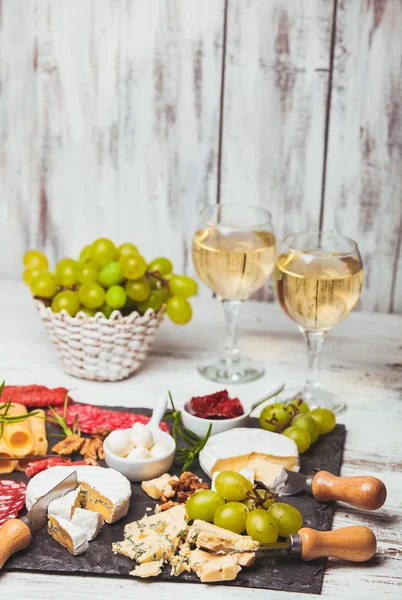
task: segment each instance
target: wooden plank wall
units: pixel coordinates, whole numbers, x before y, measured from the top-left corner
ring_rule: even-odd
[[[52,260],[77,253],[80,247],[99,235],[135,240],[149,258],[163,253],[173,258],[177,269],[193,273],[190,248],[196,213],[203,204],[230,201],[261,204],[271,210],[278,239],[291,231],[320,227],[335,228],[359,241],[367,276],[361,306],[367,310],[402,313],[402,0],[168,0],[0,0],[0,276],[20,277],[20,255],[28,247],[42,246]],[[257,294],[260,300],[273,300],[269,284]]]

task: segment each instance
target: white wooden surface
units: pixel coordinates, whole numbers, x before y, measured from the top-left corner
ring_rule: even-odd
[[[322,383],[343,395],[349,408],[338,420],[348,427],[342,475],[373,474],[383,479],[388,489],[388,498],[384,507],[372,514],[341,506],[336,509],[333,526],[338,527],[364,523],[374,529],[379,542],[378,556],[367,564],[351,565],[330,559],[324,578],[323,597],[362,600],[380,597],[399,599],[402,585],[402,448],[400,440],[402,421],[402,317],[362,312],[353,314],[330,333],[325,345],[322,360]],[[0,286],[0,316],[1,333],[0,355],[1,375],[9,384],[36,383],[68,386],[78,400],[103,404],[151,406],[156,397],[170,388],[178,402],[182,402],[186,394],[216,387],[201,378],[195,370],[195,363],[217,349],[224,334],[223,317],[218,301],[196,298],[193,322],[182,329],[168,322],[163,324],[143,370],[129,380],[114,384],[85,382],[66,376],[62,371],[26,289],[19,283],[3,282]],[[186,584],[168,584],[119,579],[41,575],[29,573],[2,573],[0,577],[0,598],[11,596],[27,600],[71,600],[112,598],[116,600],[140,595],[143,600],[185,598],[195,594],[202,600],[219,598],[223,600],[297,598],[301,595],[264,591]],[[277,306],[249,303],[245,308],[242,325],[241,340],[243,350],[266,364],[267,372],[263,380],[235,388],[242,398],[252,397],[280,378],[292,385],[302,384],[305,373],[305,350],[304,343],[297,329]]]
[[[272,211],[278,238],[292,230],[331,226],[356,238],[362,251],[366,273],[362,306],[367,310],[402,313],[402,214],[401,199],[402,127],[400,99],[402,95],[402,0],[102,0],[1,0],[0,11],[0,275],[19,278],[23,251],[31,247],[42,247],[54,259],[76,254],[82,245],[103,234],[120,241],[134,240],[149,259],[164,253],[172,258],[177,270],[193,271],[189,247],[196,213],[201,205],[219,200],[261,203]],[[269,284],[256,297],[272,301]],[[211,295],[203,285],[201,294]]]
[[[324,228],[341,230],[359,241],[365,272],[365,289],[361,301],[362,308],[379,311],[393,311],[402,304],[402,290],[393,286],[393,280],[402,281],[402,264],[398,259],[398,240],[401,236],[402,190],[401,168],[402,164],[402,35],[402,2],[398,0],[371,2],[364,0],[347,0],[340,3],[337,15],[330,117],[326,187],[324,211]]]

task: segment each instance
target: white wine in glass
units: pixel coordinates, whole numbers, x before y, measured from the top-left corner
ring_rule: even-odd
[[[270,214],[262,208],[248,205],[223,204],[204,208],[201,212],[196,233],[193,239],[193,260],[197,273],[207,286],[214,291],[223,304],[228,330],[228,338],[224,354],[218,362],[209,361],[198,366],[200,373],[209,379],[223,383],[242,383],[256,379],[264,373],[263,367],[250,359],[241,357],[237,343],[237,335],[238,323],[243,302],[266,282],[273,269],[276,255],[276,241],[273,233]]]
[[[281,251],[277,259],[274,272],[274,286],[279,303],[287,315],[295,321],[304,335],[308,345],[309,373],[306,383],[301,395],[311,407],[317,406],[329,408],[335,412],[340,412],[346,407],[334,394],[321,389],[318,378],[318,358],[325,338],[329,330],[349,315],[356,305],[360,297],[363,280],[363,268],[361,258],[356,243],[352,240],[333,232],[315,232],[298,234],[287,237],[282,244]]]

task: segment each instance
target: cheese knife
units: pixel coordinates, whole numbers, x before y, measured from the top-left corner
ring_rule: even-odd
[[[12,554],[27,547],[30,543],[33,537],[47,522],[47,509],[50,502],[72,491],[78,487],[77,474],[75,470],[34,504],[26,516],[16,519],[10,519],[3,524],[0,528],[0,569]]]
[[[262,544],[258,547],[257,552],[286,550],[289,555],[299,555],[303,561],[309,561],[323,557],[331,557],[354,562],[363,562],[369,560],[375,555],[377,547],[376,537],[370,529],[364,526],[350,526],[331,531],[319,531],[309,528],[301,528],[297,534],[291,534],[286,541],[269,544]],[[242,550],[239,552],[235,550],[227,552],[224,551],[212,552],[214,554],[225,554],[250,553],[250,550]]]
[[[306,475],[299,473],[286,470],[287,480],[277,491],[279,496],[291,496],[303,491],[305,492],[320,502],[326,502],[336,500],[342,501],[362,510],[375,510],[380,508],[386,500],[387,492],[385,485],[380,479],[370,476],[338,477],[326,471],[320,471],[313,475]]]

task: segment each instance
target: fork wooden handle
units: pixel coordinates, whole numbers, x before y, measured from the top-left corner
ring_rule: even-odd
[[[332,557],[354,562],[363,562],[373,557],[376,552],[376,538],[373,532],[369,528],[362,526],[351,526],[332,531],[323,532],[308,528],[302,528],[298,533],[301,539],[301,558],[306,561],[310,561],[322,557]]]
[[[30,544],[32,537],[29,527],[22,521],[18,519],[10,519],[3,524],[0,528],[0,569],[1,569],[10,556],[16,552],[25,548]]]
[[[336,500],[345,502],[357,508],[365,510],[375,510],[379,508],[384,504],[387,494],[386,488],[383,482],[376,478],[369,476],[339,477],[325,471],[320,471],[314,477],[312,481],[312,494],[315,499],[322,502]]]

